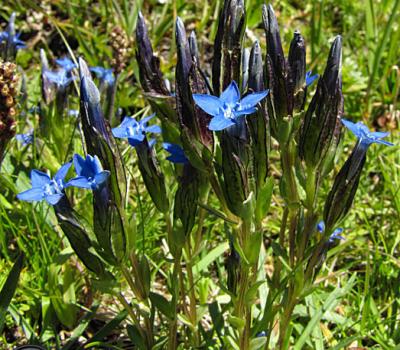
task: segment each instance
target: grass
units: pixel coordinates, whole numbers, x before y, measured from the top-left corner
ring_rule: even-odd
[[[0,348],[6,349],[27,342],[45,345],[49,348],[74,349],[74,340],[82,336],[86,348],[109,346],[120,350],[129,336],[134,343],[136,332],[131,325],[126,336],[115,336],[126,323],[127,313],[115,298],[103,296],[112,286],[94,280],[76,257],[58,226],[52,210],[41,204],[27,205],[16,200],[15,195],[28,187],[30,168],[56,170],[62,162],[51,142],[39,139],[27,149],[13,140],[0,170],[0,287],[4,282],[21,252],[25,256],[18,286],[5,317],[5,328],[0,337]],[[360,346],[369,349],[397,349],[400,345],[400,258],[399,254],[400,234],[400,159],[398,146],[385,149],[372,146],[352,211],[344,223],[346,241],[329,252],[329,258],[324,265],[319,287],[314,294],[307,296],[304,304],[296,308],[293,334],[296,340],[293,349],[342,349]],[[85,0],[39,2],[28,0],[19,0],[15,2],[6,1],[0,11],[0,23],[5,23],[12,11],[17,11],[17,24],[29,47],[19,52],[18,61],[25,77],[28,94],[18,121],[18,132],[26,132],[30,127],[39,128],[38,114],[27,112],[40,102],[39,48],[44,48],[50,59],[73,52],[76,57],[83,55],[90,65],[108,66],[111,58],[109,37],[112,27],[117,24],[123,28],[131,42],[130,48],[136,47],[133,37],[138,11],[142,11],[149,25],[151,38],[165,75],[169,80],[174,81],[175,50],[172,38],[175,17],[179,15],[188,27],[196,30],[204,65],[208,70],[212,42],[216,32],[218,12],[222,0],[213,0],[203,3],[193,0],[154,1],[100,0],[93,4]],[[344,39],[343,66],[343,85],[346,118],[366,121],[371,126],[379,126],[392,131],[391,139],[397,144],[399,115],[400,57],[400,32],[397,21],[400,14],[400,0],[369,1],[327,0],[287,1],[275,5],[280,19],[283,41],[288,44],[294,27],[300,29],[308,44],[309,67],[321,74],[331,38],[336,34],[342,34]],[[128,169],[130,239],[136,242],[138,250],[144,252],[152,269],[155,290],[161,294],[166,291],[165,284],[173,272],[169,263],[172,257],[167,255],[163,218],[154,208],[142,182],[132,150],[127,147],[122,152]],[[202,303],[199,313],[207,311],[206,301],[210,293],[223,302],[224,295],[214,276],[224,275],[225,227],[216,216],[206,215],[201,245],[194,258],[185,257],[186,261],[194,264],[196,291]],[[121,75],[117,101],[123,115],[148,114],[148,108],[138,82],[138,69],[133,48],[127,67]],[[258,37],[265,52],[264,36],[260,24],[260,0],[248,0],[246,43],[250,46],[254,37]],[[263,237],[278,235],[281,210],[273,198],[273,210]],[[90,221],[90,198],[88,194],[76,193],[74,199]],[[64,157],[70,157],[79,147],[79,130],[75,130],[70,149]],[[172,189],[176,185],[172,168],[163,159],[162,164]],[[69,109],[79,109],[77,91],[73,91]],[[346,133],[343,145],[345,157],[353,140]],[[127,293],[128,288],[122,277],[117,275],[120,292]],[[70,119],[65,129],[72,135],[75,123]],[[158,322],[163,323],[167,317],[160,313]],[[271,254],[271,247],[267,244],[267,256]]]

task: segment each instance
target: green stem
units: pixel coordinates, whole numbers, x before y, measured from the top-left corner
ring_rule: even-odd
[[[196,307],[197,303],[195,289],[193,273],[193,263],[192,258],[193,260],[191,248],[190,239],[188,239],[186,243],[186,256],[187,254],[186,268],[188,276],[189,284],[189,297],[190,301],[189,310],[189,316],[194,329],[193,336],[194,344],[197,348],[199,345],[199,337],[197,329],[197,311]]]

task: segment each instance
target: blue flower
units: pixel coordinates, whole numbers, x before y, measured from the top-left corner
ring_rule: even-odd
[[[240,93],[237,85],[235,81],[233,81],[222,93],[219,98],[215,96],[204,94],[193,94],[193,98],[195,102],[200,108],[213,117],[210,122],[208,129],[215,131],[219,131],[224,129],[237,123],[237,118],[244,115],[252,114],[257,110],[255,106],[264,98],[266,97],[269,91],[267,90],[246,95],[243,99],[240,99]]]
[[[31,171],[31,180],[32,188],[26,191],[20,193],[16,196],[19,200],[30,201],[42,201],[44,198],[49,204],[53,205],[57,204],[64,195],[63,191],[66,186],[64,179],[71,165],[71,161],[65,164],[58,170],[53,179],[50,178],[47,174],[35,169]]]
[[[106,182],[110,174],[109,170],[103,170],[102,166],[97,156],[92,157],[91,155],[87,155],[85,159],[78,154],[75,154],[73,159],[75,170],[78,176],[72,179],[68,182],[66,186],[71,186],[88,189],[97,190],[101,188]]]
[[[59,89],[64,89],[76,78],[72,76],[64,69],[60,69],[56,71],[46,70],[44,72],[45,77],[50,81],[55,84],[56,84]]]
[[[12,40],[12,44],[15,48],[17,50],[21,49],[26,48],[26,46],[25,42],[19,39],[21,33],[18,33],[14,35],[11,35],[7,32],[0,32],[0,42]],[[11,38],[13,39],[8,39]]]
[[[108,84],[109,85],[113,85],[115,81],[115,78],[113,74],[113,70],[112,69],[108,69],[101,67],[91,67],[90,70],[91,72],[95,73],[98,79],[102,82],[104,82]]]
[[[369,131],[368,127],[361,122],[354,123],[348,120],[342,119],[342,123],[357,137],[361,146],[367,147],[372,144],[375,143],[383,144],[389,146],[393,146],[393,144],[389,142],[381,139],[388,136],[391,133],[387,132],[373,132]]]
[[[161,133],[161,128],[157,125],[146,126],[151,118],[153,118],[155,114],[144,118],[139,121],[132,117],[125,117],[121,124],[117,127],[112,129],[112,132],[115,138],[128,138],[128,142],[134,147],[141,143],[145,138],[145,132],[154,133]]]
[[[305,78],[305,82],[307,87],[311,85],[319,76],[318,74],[312,75],[311,76],[312,72],[313,71],[308,71],[306,74]]]
[[[163,147],[166,151],[170,153],[171,155],[166,158],[168,160],[174,163],[183,164],[189,164],[189,159],[185,156],[184,151],[180,146],[176,144],[169,143],[163,142]]]
[[[32,143],[33,141],[33,130],[31,130],[27,133],[23,134],[19,134],[15,135],[16,140],[20,142],[24,146],[26,146]]]
[[[12,13],[10,17],[8,25],[6,29],[6,31],[0,32],[0,44],[4,41],[8,42],[9,46],[14,48],[16,51],[20,49],[25,48],[26,46],[25,42],[19,39],[21,33],[16,33],[15,30],[15,22],[16,14]]]
[[[77,67],[75,63],[70,59],[67,57],[63,57],[63,58],[55,60],[56,64],[66,71],[68,73],[70,73],[73,69]]]
[[[336,228],[330,236],[328,240],[329,243],[334,243],[335,240],[345,240],[345,238],[340,234],[343,232],[343,228]],[[324,221],[320,221],[317,225],[317,230],[321,233],[323,233],[325,230],[325,225]]]

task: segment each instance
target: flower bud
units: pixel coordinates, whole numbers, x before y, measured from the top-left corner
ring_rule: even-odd
[[[225,0],[219,18],[218,28],[214,44],[214,58],[212,66],[212,78],[214,94],[219,95],[223,89],[229,85],[233,81],[240,82],[241,59],[242,45],[242,41],[245,28],[245,6],[243,0]]]
[[[319,80],[316,92],[312,99],[304,118],[300,133],[299,152],[301,157],[309,167],[324,167],[325,161],[332,156],[327,157],[328,152],[335,152],[339,141],[341,127],[340,118],[343,113],[343,103],[341,73],[341,51],[342,45],[340,36],[337,36],[331,48],[324,74]]]
[[[359,183],[360,177],[366,158],[367,147],[365,147],[359,142],[355,147],[347,160],[336,176],[333,186],[326,200],[324,210],[324,220],[326,227],[326,231],[330,232],[332,228],[334,228],[338,222],[346,216],[352,204]]]
[[[290,93],[293,97],[293,107],[294,111],[299,111],[303,109],[305,101],[306,93],[306,84],[305,80],[306,70],[306,52],[305,43],[303,38],[299,31],[295,31],[290,47],[288,59],[290,76],[290,84],[289,82]]]
[[[263,22],[267,43],[267,87],[270,91],[268,98],[271,113],[270,115],[274,120],[274,125],[278,123],[292,113],[291,108],[291,104],[288,98],[287,83],[287,68],[281,42],[278,23],[272,6],[270,5],[263,5],[262,12]]]

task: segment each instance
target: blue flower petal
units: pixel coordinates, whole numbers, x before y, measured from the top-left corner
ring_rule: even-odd
[[[323,233],[325,230],[325,225],[324,221],[320,221],[317,225],[317,230],[321,233]]]
[[[54,195],[49,195],[45,196],[45,200],[50,204],[53,205],[57,204],[64,195],[65,194],[52,194]]]
[[[68,182],[65,186],[65,187],[69,187],[71,186],[81,188],[90,189],[92,188],[91,184],[85,176],[78,176],[68,181]]]
[[[256,107],[252,107],[250,108],[249,108],[241,110],[234,110],[234,113],[235,117],[239,117],[239,116],[252,114],[256,112],[257,112],[257,108]]]
[[[235,125],[235,122],[231,119],[226,118],[222,116],[212,118],[209,124],[208,129],[214,131],[219,131],[227,128],[230,126]]]
[[[269,91],[270,90],[266,90],[262,92],[257,92],[249,94],[243,98],[240,102],[239,107],[235,110],[244,110],[249,109],[256,106],[256,105],[268,95]]]
[[[228,87],[224,90],[220,96],[220,100],[224,103],[226,103],[232,106],[235,106],[238,101],[239,103],[240,97],[240,93],[236,82],[232,81]]]
[[[168,160],[174,163],[183,164],[187,164],[190,162],[189,161],[185,155],[183,149],[178,145],[170,143],[163,143],[163,148],[171,154],[171,155],[166,158]]]
[[[142,125],[145,126],[148,122],[149,121],[155,116],[155,113],[154,113],[149,116],[143,118],[138,122]]]
[[[73,163],[69,162],[65,164],[57,171],[57,172],[54,177],[55,180],[58,181],[63,181],[66,176],[72,164]]]
[[[91,161],[93,166],[94,172],[96,174],[98,174],[102,172],[103,170],[103,168],[99,159],[96,154],[94,157],[91,157]],[[88,154],[87,158],[90,157]]]
[[[312,75],[311,76],[312,72],[313,71],[308,71],[306,74],[305,79],[305,83],[307,87],[311,85],[317,78],[318,80],[319,75],[318,74]]]
[[[47,184],[51,181],[50,177],[45,173],[35,169],[31,171],[31,176],[30,174],[31,179],[32,187],[41,187]]]
[[[95,181],[94,181],[97,187],[100,187],[105,184],[110,175],[110,172],[106,170],[107,171],[102,171],[102,172],[95,175]]]
[[[161,129],[160,126],[156,125],[151,125],[153,126],[146,127],[145,131],[151,133],[161,133]]]
[[[208,114],[214,116],[218,115],[223,108],[224,107],[223,103],[218,97],[210,95],[202,94],[193,94],[193,98],[196,104],[204,111]]]
[[[78,154],[75,154],[73,157],[73,161],[75,170],[78,175],[80,176],[82,173],[83,169],[85,166],[85,159]]]
[[[17,198],[20,200],[29,201],[41,201],[43,198],[43,189],[38,187],[37,188],[33,188],[17,194]]]
[[[126,127],[116,127],[112,129],[112,133],[114,137],[119,138],[127,138],[129,136]]]

